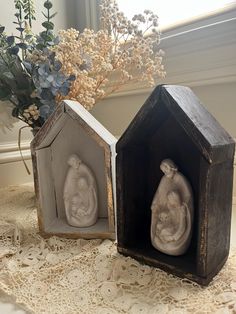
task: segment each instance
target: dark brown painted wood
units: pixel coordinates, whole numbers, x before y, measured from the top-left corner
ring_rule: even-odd
[[[153,266],[159,267],[178,276],[190,279],[204,285],[208,284],[221,268],[228,257],[232,201],[233,160],[235,145],[233,140],[228,134],[202,105],[189,88],[178,86],[158,86],[149,97],[118,142],[116,163],[117,173],[117,219],[118,251]],[[180,170],[191,183],[194,195],[194,225],[192,241],[188,250],[183,256],[175,257],[161,253],[152,247],[150,237],[151,212],[150,208],[153,196],[163,174],[159,168],[161,161],[166,158],[174,159]]]

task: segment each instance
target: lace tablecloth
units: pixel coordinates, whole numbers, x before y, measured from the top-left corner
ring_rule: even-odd
[[[109,240],[71,240],[54,237],[47,239],[43,239],[38,232],[33,188],[28,186],[16,186],[0,190],[0,288],[7,294],[14,298],[16,303],[23,304],[30,313],[63,314],[100,314],[129,313],[133,314],[176,313],[199,313],[236,313],[236,252],[232,251],[227,263],[223,269],[207,288],[203,288],[186,280],[182,280],[157,269],[143,265],[130,258],[124,257],[117,253],[115,243]]]

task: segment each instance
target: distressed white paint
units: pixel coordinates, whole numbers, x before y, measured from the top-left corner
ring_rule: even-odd
[[[51,147],[38,150],[36,156],[38,172],[39,184],[41,188],[39,195],[41,207],[40,205],[41,216],[45,217],[44,218],[45,229],[46,227],[47,229],[56,218],[57,214],[56,210],[56,196],[55,192],[54,181],[51,164],[52,160],[51,155]]]
[[[113,202],[115,198],[114,190],[111,180],[115,180],[112,175],[111,163],[114,167],[115,161],[114,146],[116,142],[116,138],[110,133],[90,114],[77,102],[66,101],[60,105],[54,116],[54,124],[48,121],[47,132],[42,129],[36,136],[35,140],[32,145],[37,161],[37,171],[39,179],[39,183],[38,187],[40,202],[40,210],[39,214],[42,230],[50,233],[54,233],[52,229],[61,234],[65,233],[58,226],[67,222],[66,233],[71,235],[79,236],[83,234],[87,237],[105,237],[109,234],[113,237],[114,229],[114,206]],[[84,174],[90,172],[94,178],[94,184],[93,188],[96,193],[96,205],[95,212],[89,221],[83,222],[74,219],[70,213],[73,209],[71,205],[68,208],[67,195],[68,190],[71,192],[69,173],[70,171],[68,163],[72,156],[79,156],[82,162],[81,167],[83,166]],[[74,196],[78,196],[79,191],[75,186],[76,193],[72,190],[71,202],[74,202]],[[79,181],[79,176],[74,176],[72,172],[72,177]],[[86,228],[90,223],[92,229]],[[113,193],[114,198],[113,200],[110,193]],[[101,229],[106,225],[108,229]],[[107,223],[102,222],[106,219]]]

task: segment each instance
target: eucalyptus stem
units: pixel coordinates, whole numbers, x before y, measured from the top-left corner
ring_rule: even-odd
[[[21,43],[25,43],[24,33],[22,32],[24,32],[23,29],[22,20],[19,25],[20,25],[20,39]],[[23,48],[22,50],[22,60],[25,60],[26,54],[25,50]]]
[[[9,101],[16,107],[17,107],[17,103],[15,102],[10,98]]]
[[[24,18],[26,22],[27,20],[31,29],[32,27],[32,20],[36,20],[35,15],[34,1],[32,0],[22,0],[23,2],[23,9],[25,14]]]
[[[51,9],[47,8],[47,21],[49,24],[50,20],[50,10]],[[47,27],[46,32],[47,36],[49,34],[49,30]],[[47,0],[47,3],[49,3],[49,0]],[[46,44],[46,43],[45,42],[45,44]]]
[[[29,6],[28,13],[28,19],[30,28],[32,28],[32,15],[30,2],[28,0],[28,8]]]
[[[15,0],[15,7],[18,11],[19,12],[14,15],[17,17],[17,21],[18,27],[16,28],[20,33],[20,34],[19,38],[21,43],[25,43],[24,31],[24,27],[23,22],[24,24],[23,16],[23,12],[24,6],[22,0]],[[23,48],[22,50],[22,60],[25,60],[26,54],[25,50]]]

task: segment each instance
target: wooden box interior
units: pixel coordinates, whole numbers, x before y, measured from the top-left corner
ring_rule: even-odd
[[[122,247],[132,251],[139,257],[144,256],[153,260],[157,260],[159,264],[164,263],[189,273],[198,274],[198,267],[197,263],[200,247],[198,239],[199,235],[199,222],[201,218],[199,208],[199,180],[201,160],[201,155],[186,133],[163,104],[160,104],[154,108],[146,118],[148,128],[144,129],[137,134],[134,141],[125,146],[121,152],[123,177],[123,199],[124,221],[120,221],[120,227],[118,231],[120,235],[119,241]],[[164,158],[169,158],[175,161],[180,171],[189,181],[193,189],[195,213],[194,220],[194,229],[191,244],[186,254],[177,257],[169,256],[158,251],[152,246],[150,238],[151,212],[151,204],[154,194],[163,175],[160,169],[160,163]]]
[[[107,187],[105,175],[105,160],[104,151],[101,146],[88,135],[79,123],[68,115],[64,113],[59,122],[55,124],[44,141],[36,151],[36,155],[38,170],[38,177],[40,188],[39,194],[41,206],[41,213],[43,217],[45,232],[56,234],[84,234],[90,237],[95,237],[101,233],[105,234],[109,232],[109,227],[107,199],[106,191]],[[71,154],[77,154],[82,160],[93,172],[97,182],[99,210],[99,218],[96,224],[87,228],[78,228],[70,226],[66,220],[63,198],[63,189],[68,167],[67,160]]]

